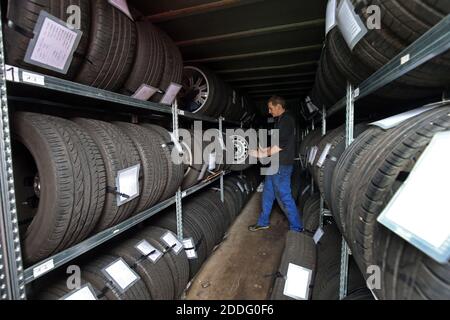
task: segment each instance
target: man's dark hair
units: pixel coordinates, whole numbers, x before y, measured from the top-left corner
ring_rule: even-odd
[[[285,99],[279,96],[273,96],[269,99],[268,103],[270,103],[275,106],[279,104],[280,105],[284,108],[282,109],[286,109],[286,103]]]

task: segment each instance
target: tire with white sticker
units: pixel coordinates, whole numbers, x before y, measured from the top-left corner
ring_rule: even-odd
[[[91,0],[91,9],[93,13],[91,23],[91,36],[85,59],[76,76],[75,81],[83,84],[102,89],[113,91],[121,89],[131,70],[135,56],[136,44],[136,28],[133,21],[121,11],[106,1],[102,0]]]
[[[91,21],[91,9],[89,0],[63,0],[59,1],[43,0],[9,0],[7,6],[7,18],[10,23],[4,28],[5,36],[5,45],[8,64],[47,74],[65,78],[70,80],[74,78],[86,54],[89,42]],[[81,40],[74,54],[73,60],[66,75],[25,63],[24,59],[30,40],[34,37],[33,32],[35,28],[37,20],[41,11],[45,11],[63,21],[71,21],[70,17],[78,11],[73,11],[73,8],[79,8],[80,17],[75,21],[80,23],[80,29],[83,33]]]
[[[14,163],[17,181],[16,190],[18,205],[19,219],[26,221],[31,217],[23,241],[23,258],[28,263],[36,262],[81,241],[88,236],[99,219],[102,211],[106,188],[105,181],[105,168],[99,151],[91,138],[85,134],[81,128],[74,123],[67,120],[50,116],[25,112],[19,112],[14,115],[12,130],[14,143],[13,152],[19,156]]]

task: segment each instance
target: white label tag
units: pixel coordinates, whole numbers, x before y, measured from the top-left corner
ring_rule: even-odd
[[[311,101],[310,101],[306,103],[308,110],[311,113],[313,113],[319,110]]]
[[[117,285],[120,290],[125,291],[136,282],[139,280],[139,276],[128,266],[122,258],[120,258],[107,267],[103,270],[104,274],[113,281]]]
[[[156,263],[162,256],[163,255],[161,251],[160,251],[155,248],[145,240],[140,241],[135,247],[142,255],[147,256],[148,259],[154,263]]]
[[[35,84],[43,86],[45,86],[45,78],[44,76],[28,72],[23,71],[22,74],[22,78],[23,82]]]
[[[78,290],[72,292],[62,298],[61,300],[71,300],[86,301],[97,300],[96,296],[94,293],[89,283]]]
[[[447,263],[450,258],[450,212],[448,204],[448,183],[450,179],[450,147],[450,130],[436,134],[417,162],[407,179],[399,189],[379,217],[378,221],[407,241],[440,263]]]
[[[324,233],[323,229],[319,227],[315,233],[313,237],[313,239],[316,245],[317,244],[318,244],[320,240],[324,234]]]
[[[410,54],[408,54],[404,56],[401,58],[401,65],[405,64],[405,63],[409,62],[410,58]]]
[[[109,3],[118,9],[123,13],[129,17],[130,19],[134,21],[134,20],[131,14],[126,0],[108,0]]]
[[[181,243],[180,242],[172,232],[168,231],[168,232],[164,234],[161,238],[167,246],[169,246],[174,252],[174,253],[178,255],[183,248],[183,244]]]
[[[316,146],[314,146],[311,150],[309,162],[311,164],[313,164],[316,157],[318,151],[318,147]]]
[[[240,183],[241,182],[237,182],[237,185],[241,191],[242,192],[244,192],[245,191],[243,187]]]
[[[5,65],[5,72],[6,80],[9,81],[16,82],[20,82],[19,73],[19,69],[16,67],[11,66],[9,65]]]
[[[134,199],[139,196],[139,180],[140,164],[139,164],[132,167],[119,171],[116,180],[117,191],[123,194],[128,196],[129,198],[125,197],[121,195],[117,195],[117,205],[120,206]]]
[[[193,238],[183,239],[183,245],[187,256],[189,260],[197,259],[197,254],[196,252]]]
[[[62,21],[42,10],[39,17],[34,30],[35,36],[30,42],[25,57],[25,62],[62,73],[67,73],[75,51],[81,39],[82,33],[80,30],[71,29]]]
[[[37,278],[42,275],[46,273],[54,268],[54,263],[53,259],[50,260],[45,262],[41,264],[33,269],[33,274],[34,278]]]
[[[360,88],[359,87],[355,89],[353,95],[354,99],[355,98],[359,97],[360,93]]]
[[[184,110],[180,110],[179,109],[178,114],[184,116],[185,114]]]
[[[310,191],[311,185],[309,185],[303,190],[302,195],[306,194],[306,191],[307,193],[309,189]]]
[[[379,127],[385,130],[391,129],[397,126],[407,120],[413,117],[417,116],[438,106],[439,106],[439,104],[435,104],[435,105],[426,106],[413,110],[397,115],[375,122],[371,123],[370,125],[378,126]]]
[[[290,263],[288,269],[284,290],[284,295],[292,298],[298,300],[307,300],[309,297],[309,288],[311,279],[312,271],[297,265]]]
[[[365,35],[368,31],[361,19],[354,11],[354,7],[349,0],[342,0],[340,4],[338,9],[337,18],[338,26],[342,34],[350,49],[352,50],[356,45]]]
[[[147,101],[159,90],[151,86],[144,84],[142,84],[139,88],[133,95],[132,97],[136,99],[144,101]]]
[[[264,189],[264,182],[260,182],[262,183],[257,187],[257,191],[258,193],[262,193]]]
[[[183,87],[180,85],[175,83],[171,83],[167,89],[165,94],[160,102],[161,104],[170,105],[175,101],[176,97],[181,89]]]
[[[213,153],[209,154],[209,163],[208,170],[211,171],[215,170],[216,166],[216,153]]]
[[[337,24],[336,19],[336,9],[337,3],[336,5],[336,0],[329,0],[327,5],[326,14],[326,30],[325,34],[327,35]]]
[[[327,144],[322,153],[317,163],[317,167],[321,168],[323,165],[330,150],[331,150],[332,144]]]
[[[187,193],[186,191],[183,191],[181,195],[182,198],[186,197]]]

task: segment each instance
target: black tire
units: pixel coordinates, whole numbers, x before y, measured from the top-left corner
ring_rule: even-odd
[[[172,162],[172,151],[175,147],[170,145],[172,140],[168,131],[164,128],[159,126],[148,124],[143,124],[141,125],[148,130],[152,130],[154,134],[158,135],[160,143],[159,144],[163,150],[163,154],[166,160],[167,174],[166,186],[160,200],[165,200],[171,197],[175,196],[176,192],[181,185],[184,177],[184,166],[181,161],[179,164]]]
[[[346,222],[347,216],[347,208],[348,200],[351,195],[350,190],[353,183],[352,174],[360,167],[360,157],[371,149],[377,142],[379,138],[383,135],[384,131],[377,127],[374,126],[369,128],[356,139],[344,152],[337,163],[333,176],[331,189],[334,193],[331,206],[332,213],[338,227],[349,243],[351,241],[348,237]]]
[[[140,192],[139,202],[135,210],[137,214],[149,208],[158,202],[161,197],[164,190],[162,187],[161,181],[165,178],[161,169],[164,160],[156,146],[158,142],[149,131],[137,125],[123,122],[116,122],[115,124],[132,140],[139,153],[141,166],[140,173],[140,177],[142,184]]]
[[[335,225],[326,225],[324,228],[324,233],[318,245],[317,264],[318,265],[312,297],[313,300],[339,300],[340,276],[341,250],[341,236]],[[360,288],[365,285],[365,281],[356,265],[351,257],[349,257],[348,280],[348,292],[353,292],[356,288]]]
[[[104,295],[107,300],[152,300],[142,279],[140,279],[131,286],[123,293],[102,273],[102,269],[117,260],[120,257],[111,255],[103,255],[96,258],[92,261],[82,266],[82,274],[84,279],[88,282],[92,284],[95,289],[101,292],[104,292]]]
[[[288,268],[290,263],[312,270],[313,273],[311,281],[311,285],[313,282],[316,266],[316,246],[312,238],[302,233],[298,233],[293,231],[289,231],[286,237],[285,248],[281,260],[278,272],[285,277],[287,274]],[[285,279],[280,277],[275,279],[275,281],[271,296],[271,300],[293,300],[292,298],[288,297],[283,294],[285,283]]]
[[[175,299],[179,299],[184,291],[189,280],[189,263],[185,251],[181,250],[177,256],[171,249],[164,257],[171,271],[174,282],[175,294]],[[145,239],[156,248],[164,252],[166,246],[160,238],[167,232],[167,230],[155,227],[148,227],[140,233],[138,237],[142,237]]]
[[[124,259],[126,263],[136,271],[144,282],[152,300],[171,300],[174,296],[174,291],[172,275],[168,266],[164,259],[159,259],[155,264],[147,258],[143,258],[142,254],[134,246],[144,239],[141,239],[134,237],[118,245],[112,246],[107,252],[113,255],[118,256]]]
[[[436,133],[450,129],[450,120],[448,116],[450,107],[448,103],[443,106],[424,113],[409,120],[388,132],[375,148],[370,151],[360,162],[364,163],[353,177],[354,181],[359,181],[352,188],[353,196],[348,207],[348,229],[351,233],[352,243],[352,251],[361,270],[366,270],[368,266],[383,262],[382,258],[388,251],[391,259],[395,256],[395,261],[402,259],[404,252],[410,250],[414,252],[407,244],[399,246],[398,241],[394,240],[388,245],[390,237],[382,232],[383,227],[377,223],[378,216],[401,185],[423,151]],[[436,296],[445,295],[448,284],[448,275],[450,271],[449,265],[435,265],[430,258],[424,257],[421,264],[415,264],[432,274],[444,274],[444,277],[432,276],[429,282],[423,282],[421,275],[416,272],[406,280],[405,272],[411,271],[408,264],[394,265],[387,261],[396,271],[394,275],[396,289],[389,290],[394,292],[399,299],[410,298],[409,292],[419,292],[415,297],[429,298]],[[421,253],[417,253],[415,263],[419,260]],[[391,271],[384,265],[383,273]],[[392,245],[393,251],[388,250]],[[357,180],[364,176],[362,181]],[[384,296],[383,291],[379,296]],[[406,259],[408,260],[412,253]]]
[[[106,169],[106,179],[107,187],[115,188],[118,171],[125,169],[140,163],[139,156],[136,149],[130,139],[125,135],[115,125],[105,122],[96,120],[80,118],[75,118],[74,121],[78,124],[90,135],[97,145],[100,150]],[[95,228],[95,231],[98,232],[113,226],[131,216],[138,203],[139,198],[134,199],[118,207],[117,202],[116,195],[110,192],[107,192],[103,211],[102,215]]]
[[[158,34],[159,40],[162,46],[164,53],[165,60],[163,72],[160,80],[158,88],[164,91],[166,91],[171,83],[172,82],[180,84],[182,80],[183,64],[182,56],[178,48],[173,41],[165,32],[160,29],[155,27]],[[158,93],[153,96],[151,100],[155,102],[159,102],[164,95]]]
[[[105,170],[97,148],[89,137],[83,133],[77,125],[67,120],[49,116],[24,112],[19,112],[14,115],[12,132],[14,139],[25,147],[31,155],[33,163],[27,165],[37,169],[30,174],[39,176],[39,187],[40,198],[31,223],[28,227],[23,240],[23,257],[26,263],[34,263],[86,238],[92,227],[100,217],[103,206],[105,187]],[[15,185],[20,197],[22,186]],[[27,173],[29,169],[24,168]]]
[[[353,184],[350,192],[351,196],[347,209],[347,229],[350,233],[352,252],[362,272],[366,271],[368,266],[376,264],[375,253],[376,249],[374,237],[378,234],[381,227],[376,220],[379,215],[411,169],[412,166],[430,141],[434,133],[446,130],[450,127],[450,120],[448,116],[450,105],[446,105],[429,111],[406,121],[400,125],[388,131],[375,147],[370,150],[361,160],[361,165],[352,177]]]
[[[86,54],[90,35],[91,9],[90,4],[88,0],[64,0],[60,1],[42,0],[9,0],[7,6],[7,19],[23,31],[20,32],[8,26],[4,26],[5,38],[5,45],[8,64],[63,78],[70,80],[74,78]],[[25,55],[30,41],[33,37],[34,28],[40,13],[43,10],[58,18],[63,21],[67,21],[70,15],[66,12],[68,7],[74,4],[80,8],[81,18],[80,30],[83,32],[81,40],[76,50],[71,64],[67,74],[57,73],[43,68],[28,64],[24,62]]]
[[[122,12],[104,0],[91,0],[92,19],[90,41],[85,60],[80,68],[75,80],[83,84],[106,90],[115,91],[121,88],[126,80],[132,68],[136,47],[136,29],[134,23]]]
[[[133,67],[123,88],[124,93],[131,95],[135,93],[143,83],[158,88],[164,71],[165,59],[164,50],[161,37],[158,29],[154,27],[152,23],[148,21],[136,21],[137,39],[136,55]]]
[[[306,204],[305,205],[302,218],[304,227],[304,229],[311,232],[315,232],[319,227],[320,221],[320,199],[319,194],[308,199]]]

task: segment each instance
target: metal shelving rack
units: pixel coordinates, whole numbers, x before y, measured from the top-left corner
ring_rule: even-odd
[[[346,96],[339,101],[333,106],[327,110],[327,115],[324,110],[321,114],[323,116],[312,121],[311,131],[314,130],[314,125],[319,122],[322,122],[322,134],[326,133],[326,119],[332,116],[344,108],[346,108],[346,148],[353,142],[354,118],[355,102],[373,93],[403,76],[404,75],[450,49],[450,14],[395,57],[392,60],[355,88],[348,82]],[[339,295],[342,300],[347,294],[348,272],[348,263],[351,252],[346,241],[342,237],[341,256],[340,289]],[[322,222],[326,212],[323,205],[323,199],[321,199],[320,220]],[[374,298],[378,300],[376,294],[371,290]]]
[[[12,299],[17,300],[26,300],[26,285],[113,238],[156,214],[166,208],[175,204],[177,217],[177,235],[179,239],[183,239],[182,208],[182,200],[219,180],[220,184],[221,200],[224,201],[223,179],[228,172],[223,171],[209,177],[192,188],[183,191],[179,189],[175,196],[158,204],[151,208],[132,217],[109,229],[103,231],[70,248],[56,254],[24,270],[22,263],[18,223],[15,201],[9,118],[7,83],[36,87],[64,94],[93,99],[93,101],[103,101],[157,113],[172,117],[172,122],[175,136],[178,137],[178,118],[203,121],[218,125],[221,131],[225,122],[229,126],[242,126],[241,122],[227,121],[223,118],[217,119],[181,110],[179,110],[175,102],[172,107],[165,105],[139,100],[123,95],[87,86],[58,78],[31,72],[21,68],[5,65],[5,58],[2,28],[0,20],[0,124],[1,128],[0,135],[0,300]]]

